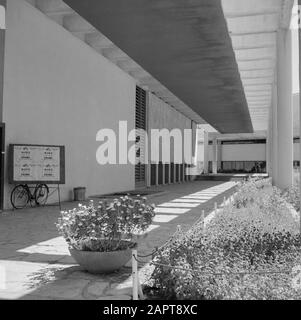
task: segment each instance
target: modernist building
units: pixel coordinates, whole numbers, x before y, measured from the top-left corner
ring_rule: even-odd
[[[267,131],[258,131],[252,134],[220,134],[216,132],[208,132],[207,126],[200,125],[198,135],[198,145],[197,149],[198,155],[197,159],[198,165],[198,172],[207,174],[220,173],[266,173],[271,174],[268,170],[269,153],[267,142]],[[299,118],[299,94],[293,94],[293,116],[294,124],[293,131],[294,135],[293,142],[293,169],[298,170],[300,166],[300,159]]]
[[[129,190],[155,184],[174,183],[190,179],[184,174],[188,163],[163,162],[132,165],[133,164],[98,165],[95,154],[100,142],[95,140],[99,129],[109,128],[118,133],[119,121],[127,121],[128,129],[192,129],[195,134],[192,143],[195,158],[197,151],[195,147],[197,125],[208,123],[221,134],[248,134],[260,131],[267,131],[268,169],[278,186],[285,187],[291,183],[293,158],[293,141],[291,95],[291,61],[290,22],[293,0],[192,1],[136,0],[121,1],[101,0],[0,0],[1,15],[0,34],[0,113],[2,148],[1,169],[1,207],[9,208],[9,197],[12,185],[8,183],[7,175],[9,163],[7,153],[9,144],[65,145],[65,184],[61,188],[62,200],[71,199],[73,187],[86,186],[88,196]],[[136,158],[143,157],[143,145]],[[222,159],[222,167],[227,168],[227,160]]]

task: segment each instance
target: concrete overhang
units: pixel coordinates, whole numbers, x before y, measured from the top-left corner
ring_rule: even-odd
[[[220,0],[122,0],[65,0],[64,2],[108,38],[163,85],[201,117],[221,133],[230,133],[253,132],[252,124],[232,45]]]
[[[261,139],[259,140],[266,139],[267,137],[267,132],[263,130],[262,131],[258,131],[253,133],[249,133],[231,134],[225,134],[213,133],[209,133],[208,136],[209,140],[218,139],[216,140],[229,141],[250,140],[256,140]]]
[[[246,97],[254,130],[255,131],[268,130],[269,114],[272,102],[272,93],[275,82],[277,59],[277,30],[289,28],[291,22],[291,18],[294,0],[222,0],[222,5],[238,66]]]

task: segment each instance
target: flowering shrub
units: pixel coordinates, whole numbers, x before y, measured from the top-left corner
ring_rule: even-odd
[[[301,299],[301,291],[292,286],[293,277],[292,268],[296,265],[301,264],[300,243],[300,237],[298,225],[292,216],[279,190],[270,186],[267,181],[251,181],[242,185],[237,194],[233,203],[227,206],[219,213],[215,217],[204,231],[201,223],[197,224],[187,233],[177,232],[168,244],[157,253],[154,259],[154,268],[150,284],[154,293],[164,298],[171,299]]]
[[[268,180],[266,179],[253,178],[246,181],[241,182],[238,186],[237,189],[238,192],[236,194],[233,201],[233,205],[238,208],[247,206],[249,204],[253,202],[254,202],[258,195],[258,191],[264,189],[268,184]]]
[[[284,192],[284,197],[288,203],[289,203],[293,206],[295,210],[300,212],[300,185],[299,172],[297,172],[296,174],[295,172],[294,182],[293,186]]]
[[[59,231],[70,246],[80,250],[89,251],[111,251],[122,250],[135,245],[135,237],[148,228],[151,223],[154,216],[154,206],[146,205],[146,198],[133,199],[126,196],[115,200],[110,204],[100,201],[96,207],[91,199],[89,206],[80,205],[72,210],[61,212],[61,216],[58,220],[57,227]]]

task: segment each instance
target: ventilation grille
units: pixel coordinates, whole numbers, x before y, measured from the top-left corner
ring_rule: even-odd
[[[146,91],[137,86],[136,89],[136,100],[135,123],[135,129],[139,131],[136,132],[136,157],[135,174],[135,178],[136,186],[140,184],[145,185],[146,176],[145,155],[145,140],[146,138],[139,129],[146,131]]]

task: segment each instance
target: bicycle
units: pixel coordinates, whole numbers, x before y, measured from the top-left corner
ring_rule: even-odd
[[[28,202],[32,206],[33,206],[33,202],[38,206],[44,206],[46,203],[48,198],[49,192],[49,187],[45,184],[37,184],[34,186],[30,186],[26,184],[20,184],[16,186],[15,186],[11,193],[11,198],[10,196],[11,203],[14,209],[21,209],[27,206]]]

